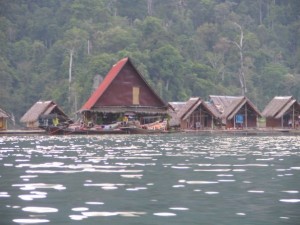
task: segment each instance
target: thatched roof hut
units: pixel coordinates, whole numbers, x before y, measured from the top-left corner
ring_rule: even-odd
[[[7,114],[3,109],[2,109],[0,107],[0,118],[9,118],[8,112]]]
[[[294,127],[298,122],[298,118],[300,114],[300,105],[297,101],[293,96],[275,96],[268,104],[265,108],[262,113],[263,116],[266,117],[266,126],[269,127],[289,127],[287,126]]]
[[[186,102],[169,102],[169,106],[170,104],[174,110],[169,110],[169,114],[171,118],[169,122],[169,126],[172,127],[180,127],[180,119],[178,115],[178,114],[181,109],[181,108],[185,106]]]
[[[55,102],[51,101],[38,101],[21,117],[20,122],[25,123],[28,128],[37,128],[38,126],[38,120],[40,116],[54,114],[61,116],[67,119],[68,117],[63,111]]]
[[[7,128],[7,120],[9,117],[8,113],[7,113],[2,109],[0,107],[0,130],[6,130]]]
[[[200,97],[191,97],[187,102],[183,103],[170,103],[175,109],[175,114],[172,119],[170,125],[177,124],[179,124],[182,129],[196,129],[213,128],[215,120],[219,118],[220,114],[212,107],[210,103],[207,103],[203,101]]]
[[[238,125],[244,127],[257,127],[257,117],[261,117],[261,113],[257,108],[247,97],[243,96],[222,96],[210,95],[210,100],[221,115],[222,123],[226,125],[226,128],[236,128]]]

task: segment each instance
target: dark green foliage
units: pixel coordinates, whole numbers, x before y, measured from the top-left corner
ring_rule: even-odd
[[[300,100],[300,23],[299,18],[300,0],[278,0],[274,1],[256,0],[234,0],[230,1],[212,0],[56,0],[0,0],[0,105],[3,109],[14,113],[17,119],[37,100],[54,100],[70,115],[80,108],[92,92],[93,80],[96,75],[105,76],[112,65],[122,58],[129,56],[142,75],[165,101],[183,101],[192,96],[199,96],[205,99],[211,94],[226,95],[241,95],[240,75],[241,71],[245,74],[245,82],[248,90],[246,94],[262,110],[268,101],[276,95],[293,95]],[[71,82],[69,67],[72,54]]]

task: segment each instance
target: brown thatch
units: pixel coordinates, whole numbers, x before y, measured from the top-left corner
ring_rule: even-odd
[[[201,105],[213,116],[216,118],[218,118],[221,116],[220,115],[217,110],[215,110],[213,106],[209,103],[204,102],[200,97],[192,97],[186,102],[174,102],[168,103],[172,105],[175,110],[171,115],[172,117],[170,124],[172,126],[180,125],[180,121],[183,120],[185,120],[190,117],[191,114]]]
[[[38,101],[24,114],[20,120],[20,122],[25,123],[30,123],[34,122],[38,120],[39,116],[44,115],[48,115],[52,113],[57,113],[55,114],[61,115],[67,118],[67,115],[52,101]]]
[[[2,109],[0,107],[0,118],[9,118],[8,112],[7,114],[3,109]]]
[[[212,108],[208,106],[207,105],[201,98],[197,97],[192,97],[194,98],[190,98],[186,103],[184,107],[180,110],[178,114],[179,118],[183,120],[187,119],[196,108],[201,105],[209,112],[215,117],[218,118],[220,115],[214,110],[212,110]]]
[[[166,111],[165,107],[147,107],[137,106],[133,107],[119,106],[106,106],[108,107],[95,108],[89,111],[93,112],[112,113],[117,113],[132,112],[150,114],[162,114],[166,113]]]
[[[10,117],[8,113],[7,113],[3,110],[0,108],[0,130],[6,130],[7,128],[7,121],[9,117]]]
[[[300,106],[298,102],[291,96],[277,96],[273,98],[265,108],[262,113],[263,116],[267,118],[269,118],[274,117],[272,118],[278,119],[282,117],[295,103],[296,108],[300,108]]]
[[[207,102],[206,100],[205,105],[207,108],[216,118],[221,119],[222,115],[221,114],[212,102],[208,101]]]
[[[235,115],[246,103],[260,116],[262,116],[260,112],[256,107],[247,97],[243,96],[220,96],[210,95],[210,98],[212,102],[216,108],[222,116],[223,119],[228,119],[228,120],[232,119]]]
[[[175,110],[169,110],[169,114],[171,117],[170,122],[169,120],[169,124],[171,127],[180,126],[180,118],[178,117],[178,113],[181,109],[182,108],[185,106],[186,102],[169,102],[169,105]]]

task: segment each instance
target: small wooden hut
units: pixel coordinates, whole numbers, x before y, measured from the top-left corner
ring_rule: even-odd
[[[258,117],[261,117],[261,113],[251,101],[247,97],[243,96],[222,96],[210,95],[210,101],[215,107],[221,115],[222,123],[225,127],[227,129],[253,128],[257,127]]]
[[[40,122],[41,124],[40,118],[46,118],[42,120],[43,123],[47,123],[48,124],[43,124],[41,125],[46,126],[50,125],[49,122],[50,121],[55,118],[55,119],[59,119],[58,123],[68,121],[69,119],[68,117],[63,111],[55,102],[51,101],[38,101],[21,117],[20,122],[25,124],[27,128],[34,129],[35,129],[41,126]]]
[[[82,107],[80,110],[82,117],[82,121],[87,127],[90,124],[95,124],[99,125],[110,124],[120,121],[125,117],[140,122],[140,124],[146,124],[161,120],[168,115],[169,105],[164,102],[155,92],[146,81],[133,64],[129,58],[123,58],[114,65],[112,67],[104,79],[100,84],[96,90]]]
[[[9,117],[9,116],[5,111],[0,108],[0,130],[7,130],[7,121]]]
[[[215,128],[218,122],[220,115],[214,108],[210,106],[210,104],[205,102],[199,97],[191,97],[183,106],[182,104],[176,113],[176,107],[174,103],[170,103],[175,109],[176,114],[175,118],[178,122],[180,124],[180,128],[184,130],[196,130],[211,129]]]
[[[169,110],[169,114],[170,118],[169,125],[172,129],[178,129],[180,128],[180,124],[179,111],[185,106],[186,102],[169,102],[169,105],[172,106],[172,109]]]
[[[295,128],[299,126],[300,108],[300,106],[296,99],[291,96],[276,96],[270,101],[263,111],[262,114],[266,119],[266,127],[273,128],[282,128],[286,127]]]

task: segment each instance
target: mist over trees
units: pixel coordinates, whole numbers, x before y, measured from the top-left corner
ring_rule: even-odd
[[[13,112],[18,119],[34,103],[39,100],[54,100],[69,114],[76,112],[88,98],[93,90],[95,77],[104,77],[115,62],[124,57],[130,57],[135,65],[161,97],[167,101],[185,101],[191,96],[199,96],[205,99],[210,95],[247,95],[261,110],[276,95],[292,95],[300,101],[300,0],[294,0],[136,0],[0,0],[0,107],[9,112]]]

